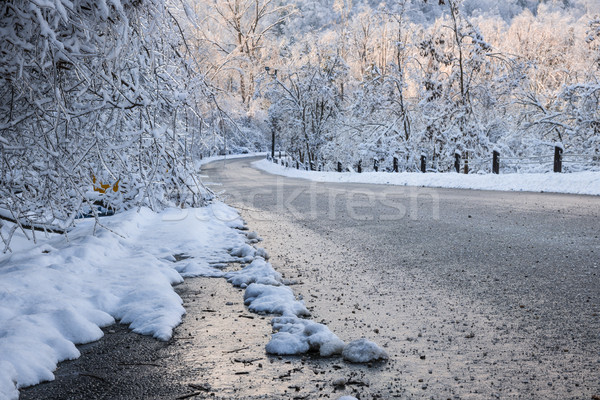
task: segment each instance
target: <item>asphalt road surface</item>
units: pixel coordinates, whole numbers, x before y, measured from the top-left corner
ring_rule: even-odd
[[[275,268],[283,274],[296,294],[304,299],[315,321],[324,323],[344,341],[365,337],[383,346],[391,356],[387,362],[356,366],[335,358],[266,356],[264,349],[270,334],[269,318],[249,313],[243,305],[242,292],[221,280],[191,279],[178,288],[188,313],[170,342],[165,343],[133,334],[119,326],[108,328],[104,340],[81,347],[82,358],[60,364],[56,381],[22,390],[22,399],[111,398],[335,399],[348,393],[362,399],[380,398],[455,399],[600,399],[600,198],[588,196],[437,189],[357,184],[327,184],[275,176],[253,169],[248,158],[208,164],[203,170],[204,180],[223,200],[239,208],[250,229],[258,232]]]

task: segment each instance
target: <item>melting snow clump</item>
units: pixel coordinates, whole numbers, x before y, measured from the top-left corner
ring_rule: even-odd
[[[241,262],[249,263],[253,261],[256,253],[256,249],[248,244],[244,244],[240,246],[231,250],[231,256],[239,258]]]
[[[263,258],[257,257],[249,265],[238,271],[227,272],[224,277],[235,286],[245,288],[252,283],[258,283],[266,285],[280,286],[282,279],[280,274],[274,270],[270,263],[266,262]]]
[[[388,359],[388,355],[386,351],[382,349],[376,344],[366,339],[362,338],[351,342],[343,348],[342,357],[347,361],[357,363],[365,363],[377,360]]]
[[[316,322],[295,317],[277,317],[272,320],[273,329],[277,332],[272,335],[271,341],[267,344],[266,349],[267,353],[279,355],[296,355],[305,353],[309,351],[318,351],[321,356],[326,357],[342,353],[345,343],[329,330],[327,326]]]
[[[252,312],[260,313],[279,314],[285,316],[309,316],[310,314],[302,301],[296,300],[293,292],[288,286],[274,286],[255,283],[251,283],[247,288],[244,294],[244,302]]]

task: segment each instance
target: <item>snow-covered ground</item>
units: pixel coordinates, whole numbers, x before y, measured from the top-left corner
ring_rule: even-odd
[[[80,353],[75,345],[98,340],[104,335],[101,329],[118,321],[128,325],[134,332],[169,341],[175,327],[180,324],[185,313],[181,299],[173,289],[173,285],[182,282],[185,277],[200,276],[225,279],[233,285],[245,289],[244,300],[251,312],[279,315],[271,320],[275,332],[265,349],[269,354],[287,355],[318,352],[323,356],[340,355],[349,362],[366,362],[387,358],[387,353],[374,343],[364,340],[355,340],[347,345],[324,325],[307,319],[310,315],[302,300],[298,299],[268,261],[268,254],[264,249],[251,246],[261,240],[255,232],[243,231],[244,223],[237,211],[222,203],[216,202],[206,207],[195,209],[170,209],[157,214],[148,209],[134,210],[101,219],[105,228],[95,227],[92,219],[80,220],[68,236],[37,234],[36,242],[27,239],[22,232],[17,232],[11,243],[12,252],[0,256],[0,399],[19,399],[19,388],[54,379],[53,373],[58,362],[79,357]],[[224,270],[232,263],[239,263],[241,268]],[[5,223],[1,233],[5,235],[10,227]]]
[[[324,172],[297,170],[276,164],[265,159],[252,163],[255,167],[270,173],[291,177],[307,179],[320,182],[334,182],[384,184],[407,186],[468,189],[487,190],[542,192],[565,193],[573,194],[600,195],[600,172],[554,173],[541,173],[481,174],[435,173],[411,173],[365,172],[361,173],[351,172]]]
[[[11,245],[13,252],[0,255],[0,399],[13,399],[19,397],[17,388],[52,379],[58,361],[77,358],[80,354],[75,345],[100,339],[104,335],[100,328],[112,324],[117,320],[128,325],[136,332],[167,340],[171,337],[173,328],[179,324],[185,311],[171,285],[179,283],[187,276],[204,275],[222,276],[222,271],[212,267],[211,263],[223,263],[237,259],[227,251],[233,247],[245,245],[246,237],[233,228],[243,226],[243,222],[236,211],[222,203],[215,203],[205,208],[185,210],[171,209],[159,214],[143,209],[103,218],[102,221],[109,230],[98,228],[94,236],[94,220],[81,220],[68,236],[37,234],[37,244],[27,240],[22,234],[16,233]],[[175,263],[175,255],[185,255],[191,258]]]

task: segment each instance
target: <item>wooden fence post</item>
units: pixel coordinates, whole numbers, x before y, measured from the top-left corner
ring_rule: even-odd
[[[399,173],[398,163],[398,159],[399,158],[395,157],[393,159],[393,171],[397,173],[398,171]]]
[[[362,172],[361,160],[359,160],[357,167],[357,172],[360,173]]]
[[[342,172],[342,166],[341,162],[338,161],[337,164],[337,172]]]
[[[495,174],[499,174],[499,157],[500,155],[498,151],[494,149],[493,153],[493,157],[492,172]]]
[[[421,162],[420,168],[422,173],[425,173],[426,171],[426,156],[423,154],[422,153],[420,162]]]
[[[378,172],[378,168],[379,168],[378,164],[378,160],[376,159],[374,159],[374,171],[377,172]]]
[[[461,172],[460,171],[460,162],[461,156],[459,152],[455,152],[455,156],[454,167],[457,173]]]
[[[562,171],[562,156],[563,150],[560,146],[555,146],[554,163],[554,172],[557,173],[561,173]]]

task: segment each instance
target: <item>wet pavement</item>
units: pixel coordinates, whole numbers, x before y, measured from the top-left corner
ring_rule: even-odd
[[[82,358],[60,364],[56,381],[22,390],[22,399],[212,398],[233,399],[287,399],[336,398],[349,393],[359,398],[478,399],[600,399],[600,198],[585,196],[452,190],[349,184],[325,184],[272,176],[250,168],[248,159],[214,163],[204,168],[205,181],[229,203],[239,208],[250,229],[259,233],[274,265],[311,311],[313,320],[324,323],[344,341],[365,337],[384,347],[391,357],[387,362],[358,366],[335,358],[268,356],[263,349],[271,334],[270,317],[249,313],[243,304],[243,292],[220,279],[194,278],[177,287],[188,313],[169,342],[161,342],[129,332],[124,326],[109,327],[103,340],[80,347]]]

